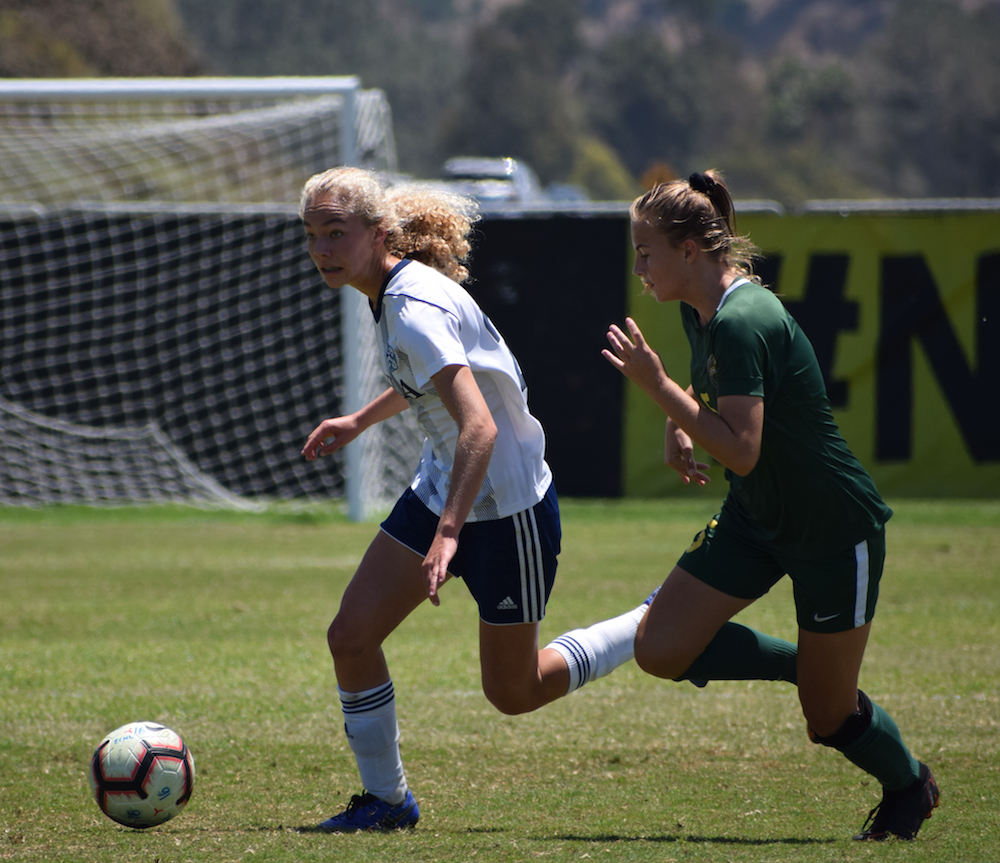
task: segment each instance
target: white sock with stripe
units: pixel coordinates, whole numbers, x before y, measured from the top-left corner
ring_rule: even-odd
[[[394,805],[402,804],[408,790],[399,750],[399,733],[395,710],[394,689],[391,680],[386,684],[366,691],[351,693],[338,689],[345,722],[345,731],[351,748],[355,756],[364,789],[379,798]]]
[[[604,676],[634,657],[634,640],[638,625],[648,608],[648,604],[644,603],[638,607],[617,617],[597,623],[585,629],[574,630],[560,636],[547,645],[545,649],[555,649],[565,659],[570,673],[570,682],[567,695],[589,682]]]

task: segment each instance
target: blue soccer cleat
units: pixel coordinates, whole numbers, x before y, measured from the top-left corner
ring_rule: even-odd
[[[411,828],[419,821],[419,808],[411,792],[407,791],[406,797],[400,805],[393,805],[365,791],[362,795],[353,795],[349,804],[343,812],[324,821],[318,826],[321,831],[330,832],[384,831]]]

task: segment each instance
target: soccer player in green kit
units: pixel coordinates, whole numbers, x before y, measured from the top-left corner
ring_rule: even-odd
[[[798,629],[796,673],[800,702],[812,741],[834,748],[882,783],[883,797],[855,840],[913,839],[938,802],[939,790],[929,768],[912,757],[891,717],[858,688],[858,677],[876,603],[885,554],[885,523],[892,513],[841,436],[831,414],[822,376],[811,344],[777,297],[753,276],[754,245],[736,233],[733,202],[720,174],[710,171],[660,185],[633,201],[630,211],[636,273],[657,302],[679,301],[684,328],[691,345],[690,385],[686,390],[672,379],[632,318],[609,328],[605,358],[652,398],[666,414],[665,461],[688,483],[706,484],[708,466],[693,459],[694,442],[724,466],[731,487],[720,511],[681,556],[640,623],[635,642],[635,660],[649,674],[668,679],[790,679],[768,672],[783,661],[782,644],[729,620],[788,573],[793,583]]]

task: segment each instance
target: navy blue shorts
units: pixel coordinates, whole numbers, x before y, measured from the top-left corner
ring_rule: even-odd
[[[532,508],[503,519],[466,523],[460,532],[458,549],[449,566],[449,573],[464,580],[479,607],[480,618],[487,623],[498,625],[536,623],[543,619],[547,602],[554,582],[561,539],[561,529],[558,502],[554,487],[550,485],[545,497]],[[420,555],[426,555],[436,532],[438,517],[422,503],[412,489],[406,489],[381,527],[389,536]]]

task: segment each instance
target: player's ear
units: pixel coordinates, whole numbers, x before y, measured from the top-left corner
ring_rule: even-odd
[[[682,247],[684,255],[684,260],[686,263],[690,263],[694,261],[698,254],[699,248],[696,242],[691,238],[687,238],[682,243]]]

